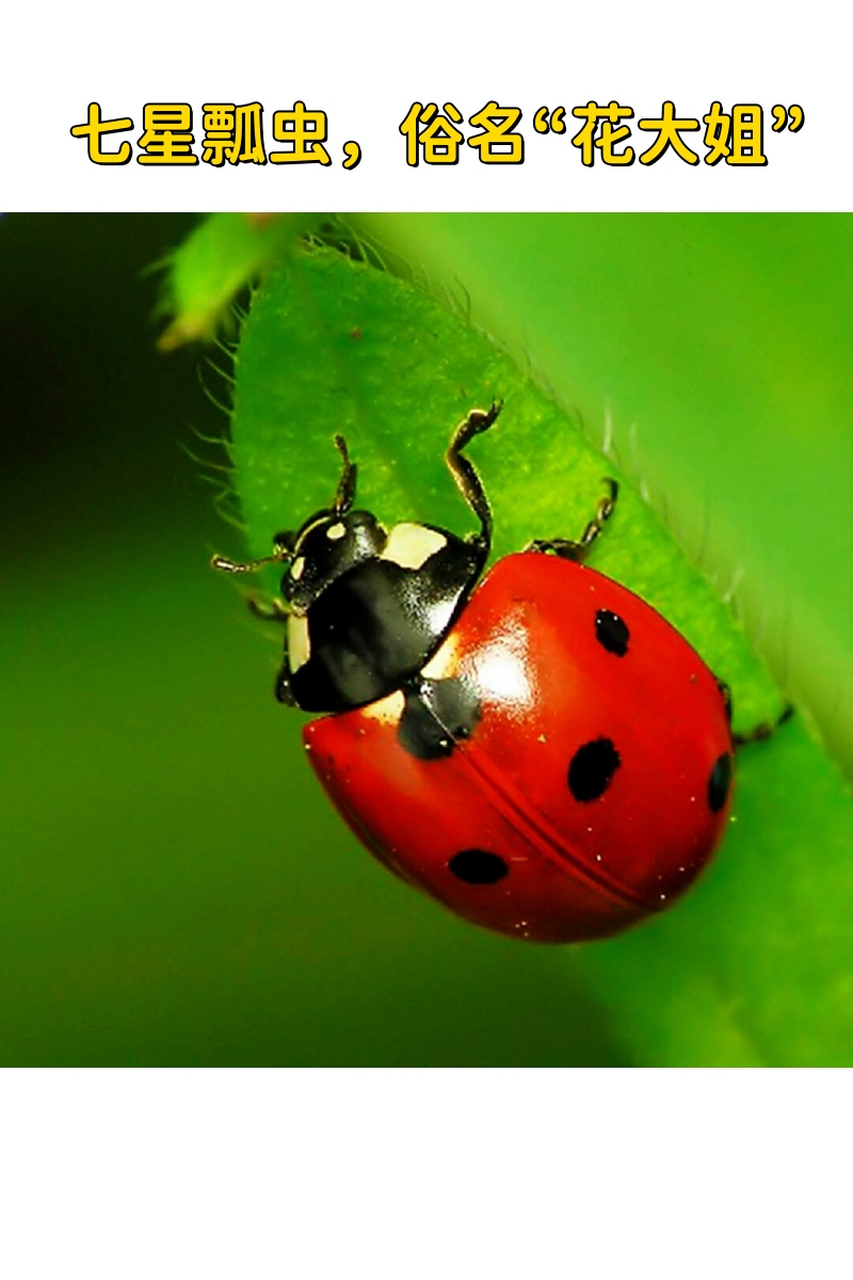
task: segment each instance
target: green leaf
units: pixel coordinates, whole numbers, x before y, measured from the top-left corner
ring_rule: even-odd
[[[167,272],[157,313],[171,317],[158,342],[160,350],[169,351],[188,342],[209,339],[232,320],[231,308],[235,295],[256,278],[276,259],[286,257],[296,242],[318,219],[308,215],[256,215],[221,213],[205,217],[181,245],[153,266],[153,270],[163,269]]]
[[[738,728],[776,719],[783,704],[765,669],[750,651],[741,632],[706,581],[694,572],[644,500],[613,464],[593,449],[567,414],[486,335],[416,285],[327,247],[308,248],[269,276],[255,298],[242,332],[235,368],[233,439],[240,500],[254,555],[268,551],[273,531],[295,524],[332,499],[340,466],[332,437],[342,431],[359,466],[359,501],[385,520],[422,519],[463,531],[472,523],[442,458],[453,427],[472,409],[502,398],[505,407],[494,431],[471,446],[495,510],[494,554],[500,556],[537,537],[580,536],[604,490],[604,475],[620,479],[619,507],[595,551],[595,566],[637,591],[677,625],[734,690]]]
[[[736,622],[624,475],[591,447],[571,417],[464,315],[418,286],[335,249],[316,244],[293,254],[269,274],[253,300],[235,359],[233,450],[237,486],[252,556],[267,553],[275,531],[294,526],[333,497],[340,467],[332,436],[343,431],[359,467],[359,501],[388,522],[424,518],[465,532],[472,524],[442,460],[452,428],[471,409],[503,398],[504,410],[494,431],[470,447],[495,508],[495,555],[517,548],[533,537],[579,537],[602,492],[603,476],[616,476],[622,485],[617,511],[595,549],[593,565],[637,591],[681,629],[733,691],[738,729],[776,720],[784,701]],[[840,778],[800,716],[768,742],[748,747],[739,756],[736,812],[726,844],[700,883],[676,909],[613,941],[565,951],[566,964],[584,974],[609,1010],[614,1030],[638,1063],[840,1063],[853,1059],[853,940],[848,926],[853,900],[846,853],[853,845],[853,812]]]

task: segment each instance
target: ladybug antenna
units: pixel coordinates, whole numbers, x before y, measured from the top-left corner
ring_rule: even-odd
[[[333,505],[333,510],[336,516],[344,515],[349,511],[355,498],[357,475],[357,465],[350,461],[347,445],[344,436],[337,433],[334,438],[335,445],[341,455],[343,466],[341,477],[339,481]]]
[[[283,562],[292,558],[293,552],[292,545],[293,535],[289,533],[279,533],[274,536],[274,550],[272,554],[246,562],[235,562],[227,558],[217,555],[213,556],[211,560],[211,566],[221,571],[233,573],[244,573],[253,572],[267,564]]]

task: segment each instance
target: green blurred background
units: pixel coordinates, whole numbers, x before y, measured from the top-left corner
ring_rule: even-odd
[[[238,595],[205,565],[212,550],[241,554],[239,535],[217,517],[205,473],[180,446],[222,461],[194,435],[222,436],[226,421],[202,390],[222,391],[200,348],[155,352],[157,277],[143,272],[196,225],[181,215],[37,215],[0,220],[3,389],[2,851],[0,865],[0,1064],[181,1065],[624,1065],[632,1050],[586,987],[571,950],[528,947],[474,930],[397,883],[365,854],[330,811],[301,755],[297,720],[270,697],[277,645],[244,614]],[[811,707],[836,754],[849,768],[851,757],[853,482],[853,224],[848,216],[398,215],[363,223],[434,282],[471,297],[473,314],[537,370],[599,440],[608,416],[620,454],[658,497],[691,553],[725,588],[743,571],[736,600],[780,678]]]

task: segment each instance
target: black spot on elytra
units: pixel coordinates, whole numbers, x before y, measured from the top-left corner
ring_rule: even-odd
[[[456,877],[471,885],[491,885],[497,883],[508,874],[508,866],[504,859],[497,854],[476,848],[471,848],[457,853],[448,861],[448,868]]]
[[[619,754],[611,740],[607,738],[600,738],[589,742],[580,747],[571,760],[568,772],[568,786],[574,798],[581,802],[589,802],[600,798],[608,788],[616,771],[621,763]]]
[[[595,632],[597,640],[605,650],[619,657],[623,657],[627,653],[630,637],[630,633],[626,623],[618,614],[606,609],[600,609],[596,611],[595,622]]]
[[[709,777],[707,795],[709,807],[714,812],[719,812],[725,805],[731,784],[732,768],[732,762],[730,753],[723,753],[714,764]]]
[[[417,758],[425,760],[439,759],[451,755],[458,740],[469,738],[480,717],[481,709],[476,692],[469,683],[459,678],[453,677],[439,680],[420,678],[404,691],[405,705],[397,730],[399,745]]]

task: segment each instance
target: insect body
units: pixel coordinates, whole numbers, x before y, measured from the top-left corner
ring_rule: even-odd
[[[276,689],[280,701],[323,715],[303,730],[309,760],[331,799],[357,836],[390,870],[480,926],[543,942],[569,942],[611,935],[670,905],[697,876],[724,834],[731,801],[733,743],[728,694],[687,641],[640,597],[582,563],[617,501],[615,481],[579,541],[539,541],[497,563],[481,580],[490,549],[492,517],[483,486],[464,449],[474,436],[492,426],[502,406],[494,403],[488,411],[475,410],[457,427],[447,453],[448,467],[481,527],[467,539],[431,525],[400,524],[387,531],[368,511],[353,509],[357,473],[339,436],[343,468],[334,503],[309,518],[295,534],[277,534],[270,560],[283,562],[282,599],[271,614],[286,623],[286,655]],[[217,568],[245,572],[266,561],[241,565],[217,557]]]

